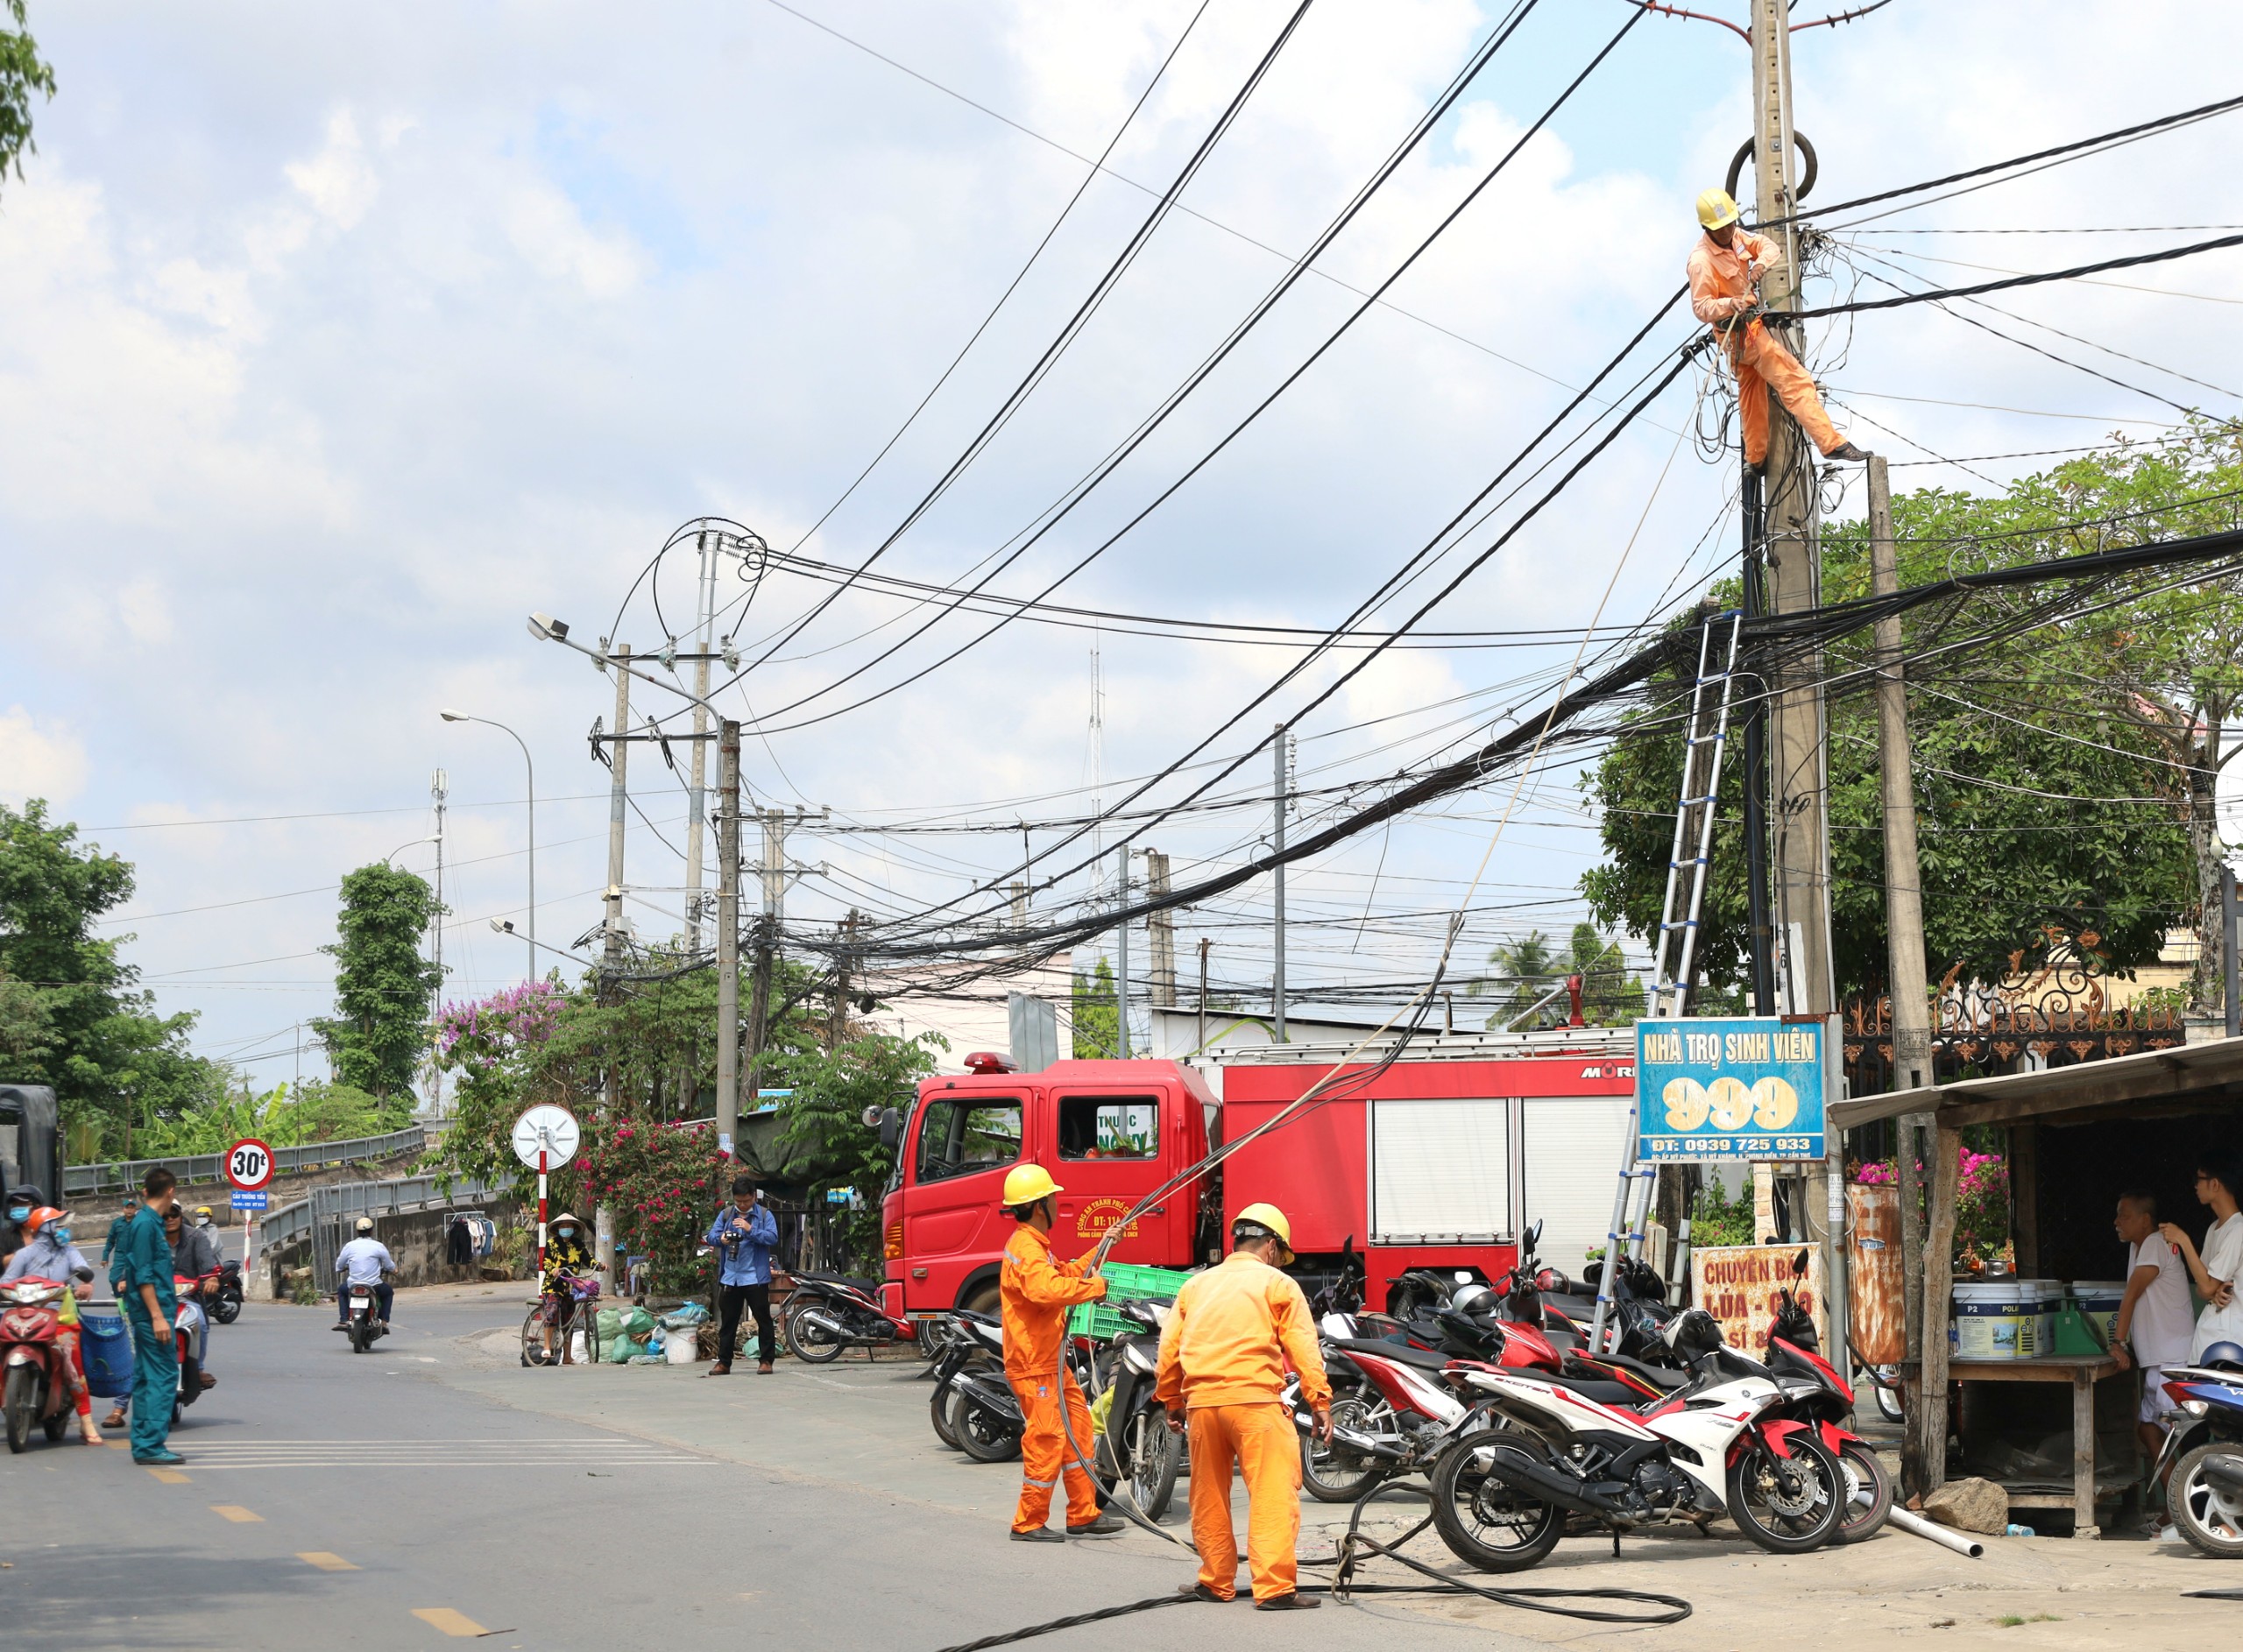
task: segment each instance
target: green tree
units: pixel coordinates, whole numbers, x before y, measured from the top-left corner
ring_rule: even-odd
[[[226,1089],[227,1070],[193,1055],[186,1045],[194,1015],[156,1016],[150,994],[134,991],[138,974],[117,956],[130,935],[97,935],[96,926],[134,893],[134,871],[124,859],[78,844],[75,825],[50,822],[44,801],[33,798],[18,812],[0,803],[0,1021],[11,1079],[54,1087],[73,1138],[96,1153],[129,1154],[134,1128],[199,1107]]]
[[[314,1022],[339,1081],[386,1099],[409,1095],[415,1070],[428,1041],[427,1005],[441,979],[440,969],[420,956],[421,937],[440,910],[427,880],[382,862],[348,873],[343,880],[338,942],[321,949],[336,959],[337,1016]]]
[[[2073,591],[1974,595],[1915,611],[1904,624],[1929,971],[1992,980],[2072,946],[2106,972],[2125,975],[2158,957],[2169,927],[2197,919],[2202,905],[2197,774],[2173,731],[2191,717],[2229,717],[2234,702],[2219,697],[2236,662],[2221,658],[2215,615],[2243,630],[2243,607],[2230,579],[2192,584],[2193,632],[2176,618],[2154,646],[2140,633],[2177,594],[2155,592],[2147,575],[2097,593],[2108,612],[2052,619],[2036,604]],[[2218,437],[2186,433],[2162,462],[2127,449],[2066,464],[1992,498],[1930,489],[1893,501],[1903,587],[1961,573],[2204,530],[2211,522],[2183,497],[2225,485],[2218,525],[2230,526],[2243,470],[2218,459]],[[1886,977],[1879,738],[1867,673],[1872,639],[1862,632],[1828,650],[1833,945],[1842,992],[1880,991]],[[1677,708],[1688,702],[1688,667],[1678,663],[1652,681],[1647,710],[1633,716],[1583,785],[1597,805],[1607,860],[1581,883],[1597,919],[1648,940],[1660,915],[1682,752]],[[1746,887],[1742,837],[1743,765],[1724,765],[1697,966],[1715,991],[1736,990],[1744,978]],[[1840,603],[1870,591],[1866,531],[1856,522],[1823,536],[1823,600]],[[2126,510],[2145,512],[2122,524],[2079,530],[2066,522]],[[2218,737],[2196,730],[2198,751]]]
[[[1588,922],[1575,924],[1570,936],[1570,974],[1581,976],[1583,983],[1583,1020],[1591,1026],[1629,1026],[1645,1013],[1645,997],[1640,985],[1633,979],[1619,942]]]
[[[1076,1059],[1112,1059],[1119,1052],[1118,1000],[1114,974],[1107,958],[1100,957],[1092,974],[1075,971],[1072,981],[1071,1054]]]
[[[774,1077],[794,1092],[785,1105],[782,1143],[806,1154],[811,1193],[821,1196],[830,1190],[852,1189],[862,1201],[851,1223],[851,1245],[860,1256],[879,1256],[880,1199],[894,1166],[894,1151],[881,1145],[877,1127],[863,1122],[867,1108],[907,1110],[919,1079],[934,1071],[936,1052],[947,1047],[939,1035],[929,1032],[909,1039],[867,1032],[831,1050],[810,1049],[780,1061]]]
[[[14,31],[0,30],[0,181],[11,168],[18,179],[22,178],[21,155],[37,151],[32,139],[32,100],[35,92],[51,100],[57,88],[52,67],[39,56],[36,43],[28,31],[25,0],[5,0],[5,6],[15,25]]]
[[[1487,1025],[1492,1030],[1503,1030],[1517,1020],[1566,973],[1547,936],[1537,928],[1517,942],[1497,944],[1488,956],[1489,978],[1472,981],[1467,991],[1469,997],[1495,996],[1499,1001]]]

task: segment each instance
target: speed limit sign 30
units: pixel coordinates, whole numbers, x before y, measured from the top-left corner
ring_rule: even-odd
[[[264,1189],[271,1181],[274,1168],[274,1156],[272,1148],[261,1140],[251,1138],[237,1140],[226,1152],[224,1161],[228,1181],[238,1191],[253,1191]]]

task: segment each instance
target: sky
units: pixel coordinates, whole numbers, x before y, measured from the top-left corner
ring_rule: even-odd
[[[673,4],[633,16],[575,4],[393,5],[350,15],[263,5],[35,4],[30,22],[59,79],[21,179],[0,184],[0,582],[13,624],[0,664],[0,800],[35,798],[138,867],[137,893],[109,924],[165,1010],[196,1012],[195,1046],[268,1084],[296,1070],[300,1021],[329,1011],[336,880],[379,857],[431,872],[430,775],[448,773],[446,996],[472,999],[520,978],[527,866],[523,751],[497,728],[438,719],[449,706],[518,733],[535,766],[539,939],[564,949],[598,923],[608,796],[584,735],[613,710],[613,680],[526,630],[533,611],[650,653],[692,628],[691,548],[640,578],[681,523],[720,516],[805,559],[853,565],[889,538],[1084,302],[1293,13],[1298,0]],[[1646,17],[1373,308],[1220,455],[1051,597],[1083,609],[1276,626],[1330,625],[1447,519],[1674,287],[1695,231],[1690,204],[1751,131],[1744,44],[1713,25]],[[1461,100],[1287,297],[1157,433],[990,588],[1030,596],[1115,533],[1276,388],[1457,204],[1628,19],[1620,0],[1501,7],[1451,0],[1314,0],[1219,144],[1030,398],[878,564],[899,578],[945,585],[982,566],[1142,420],[1262,298],[1504,18],[1518,28]],[[904,915],[1018,868],[1017,819],[1056,859],[1061,828],[1182,755],[1298,657],[1287,649],[1023,622],[867,704],[984,626],[958,615],[869,666],[925,616],[867,591],[846,594],[719,702],[763,723],[743,757],[756,802],[827,812],[791,837],[790,926]],[[1344,794],[1539,702],[1574,660],[1583,629],[1667,614],[1732,564],[1734,459],[1702,450],[1720,390],[1691,374],[1424,623],[1507,646],[1395,650],[1298,723],[1306,824]],[[1919,180],[2204,103],[2231,93],[2243,15],[2206,5],[1897,4],[1794,39],[1795,123],[1817,145],[1825,201]],[[1894,486],[1992,487],[2048,461],[2002,457],[2157,432],[2185,405],[2235,413],[2243,252],[1999,300],[2132,359],[2061,343],[2127,384],[2103,381],[1919,307],[1816,334],[1810,349],[1842,429],[1894,458]],[[1571,926],[1596,836],[1563,760],[1296,870],[1288,975],[1298,988],[1421,977],[1460,903],[1468,968],[1500,941]],[[1862,226],[1852,240],[1924,282],[2048,267],[2201,237],[2163,227],[2238,224],[2232,116]],[[680,928],[682,785],[645,746],[633,753],[628,912],[642,939]],[[1177,949],[1243,994],[1269,978],[1266,886],[1179,915]],[[1269,830],[1266,751],[1224,788],[1265,802],[1148,830],[1183,879],[1247,854]],[[782,637],[831,588],[774,568],[730,618],[743,646]],[[1324,664],[1212,748],[1237,756],[1335,674]],[[1079,873],[1036,899],[1052,911],[1093,891]],[[865,831],[945,820],[978,833]],[[683,703],[641,683],[636,711]]]

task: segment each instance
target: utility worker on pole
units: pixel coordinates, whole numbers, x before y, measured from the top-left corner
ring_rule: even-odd
[[[1192,1527],[1201,1564],[1197,1581],[1179,1592],[1209,1601],[1228,1601],[1235,1595],[1238,1554],[1229,1501],[1234,1461],[1242,1472],[1249,1498],[1248,1550],[1255,1605],[1260,1610],[1312,1609],[1321,1603],[1297,1591],[1297,1546],[1299,1529],[1300,1447],[1293,1419],[1280,1400],[1288,1365],[1298,1373],[1303,1398],[1314,1412],[1320,1438],[1331,1438],[1331,1393],[1311,1311],[1298,1284],[1277,1269],[1293,1260],[1288,1219],[1275,1206],[1257,1202],[1241,1211],[1232,1225],[1233,1253],[1221,1266],[1193,1276],[1181,1289],[1163,1328],[1155,1394],[1173,1429],[1189,1432]]]
[[[1084,1260],[1055,1262],[1049,1237],[1057,1218],[1056,1195],[1061,1190],[1043,1166],[1024,1162],[1007,1173],[1001,1203],[1018,1225],[1006,1247],[1001,1274],[1001,1308],[1006,1375],[1025,1418],[1022,1445],[1023,1483],[1010,1534],[1015,1542],[1062,1542],[1046,1525],[1055,1488],[1064,1471],[1067,1489],[1067,1536],[1100,1536],[1120,1533],[1123,1523],[1100,1508],[1095,1483],[1071,1450],[1066,1433],[1086,1456],[1094,1450],[1093,1426],[1083,1394],[1072,1373],[1061,1377],[1067,1309],[1105,1296],[1106,1281],[1086,1271]]]
[[[1765,466],[1769,443],[1768,391],[1772,385],[1784,406],[1826,458],[1850,463],[1872,456],[1839,435],[1827,415],[1810,376],[1763,321],[1757,286],[1763,276],[1784,264],[1784,252],[1777,241],[1742,229],[1737,202],[1723,189],[1702,192],[1696,202],[1697,217],[1705,232],[1688,257],[1688,272],[1693,313],[1718,334],[1737,381],[1745,464],[1757,476]]]

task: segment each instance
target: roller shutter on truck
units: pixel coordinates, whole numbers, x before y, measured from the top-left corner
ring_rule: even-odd
[[[1586,1250],[1603,1244],[1610,1228],[1631,1104],[1626,1097],[1527,1098],[1523,1103],[1527,1220],[1544,1223],[1539,1253],[1544,1262],[1569,1274],[1581,1274]]]
[[[1488,1242],[1513,1234],[1515,1104],[1505,1098],[1441,1098],[1438,1099],[1379,1099],[1370,1102],[1370,1227],[1374,1243]]]

